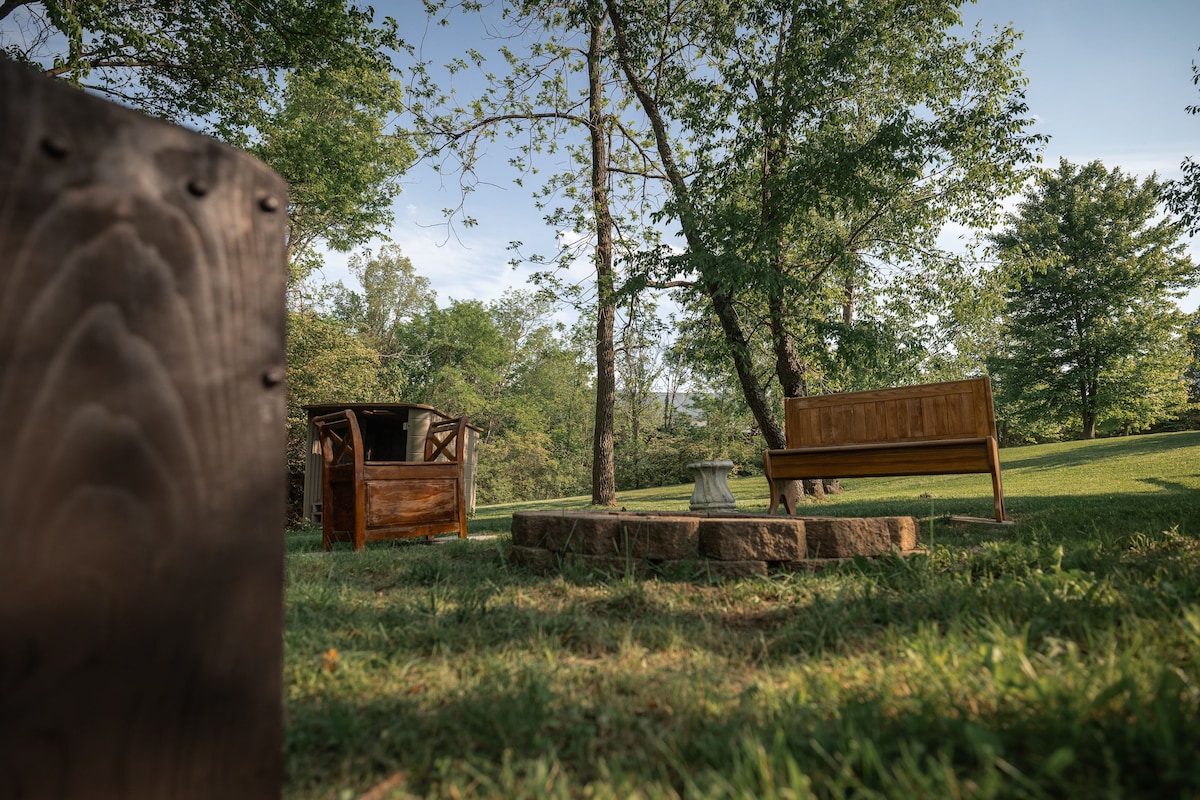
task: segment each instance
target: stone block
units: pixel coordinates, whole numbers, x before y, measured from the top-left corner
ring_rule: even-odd
[[[781,562],[777,565],[772,565],[778,572],[803,572],[818,573],[830,567],[852,561],[852,558],[810,558],[801,560]]]
[[[804,518],[804,524],[808,558],[846,558],[856,556],[876,556],[888,553],[892,548],[891,528],[883,518]]]
[[[544,512],[514,512],[512,529],[514,545],[543,548],[559,552],[570,552],[594,555],[618,555],[617,537],[622,515],[618,512],[574,512],[548,511]]]
[[[620,554],[618,540],[621,526],[621,517],[617,512],[607,513],[601,512],[580,514],[559,527],[551,537],[552,548],[565,553],[604,556],[615,556]]]
[[[908,517],[891,517],[883,518],[889,529],[890,540],[893,546],[903,552],[907,552],[917,548],[919,541],[919,532],[917,520],[909,515]]]
[[[786,561],[802,559],[806,552],[806,530],[804,521],[792,518],[734,517],[717,517],[703,520],[700,524],[700,551],[704,557],[726,561]]]
[[[511,528],[512,542],[514,547],[545,548],[547,539],[546,528],[551,519],[559,518],[564,516],[563,512],[545,511],[536,512],[518,512],[513,514]]]
[[[699,518],[693,516],[639,515],[624,514],[621,519],[617,540],[618,552],[631,557],[664,560],[695,559],[699,553]]]
[[[560,559],[558,555],[552,551],[541,548],[514,545],[510,548],[508,559],[510,563],[530,570],[539,574],[549,574],[559,571]]]

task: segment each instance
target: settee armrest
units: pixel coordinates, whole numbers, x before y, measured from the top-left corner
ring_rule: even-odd
[[[465,416],[442,420],[430,424],[426,437],[424,455],[425,462],[446,461],[462,464],[465,460],[465,441],[469,417]]]

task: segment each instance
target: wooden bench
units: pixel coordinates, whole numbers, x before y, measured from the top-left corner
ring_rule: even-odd
[[[425,440],[424,461],[373,461],[365,451],[360,427],[354,410],[347,409],[314,418],[323,456],[323,547],[329,551],[334,541],[351,541],[356,552],[363,549],[368,541],[456,533],[461,538],[467,537],[466,491],[464,468],[468,422],[466,416],[431,422]]]
[[[1002,522],[1005,518],[993,403],[989,378],[983,378],[868,391],[785,399],[786,449],[764,451],[764,468],[771,492],[770,513],[775,513],[781,498],[789,515],[795,513],[794,504],[783,493],[785,482],[800,479],[869,477],[912,475],[989,473],[992,478],[995,518]]]

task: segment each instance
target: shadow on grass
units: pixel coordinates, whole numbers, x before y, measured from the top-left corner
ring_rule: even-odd
[[[703,764],[720,776],[735,769],[729,743],[748,737],[767,746],[780,735],[802,772],[829,781],[853,779],[887,794],[898,759],[911,754],[914,779],[941,764],[959,779],[977,782],[1021,775],[1040,793],[1086,795],[1107,788],[1138,796],[1156,788],[1178,797],[1200,790],[1200,768],[1192,758],[1200,740],[1194,721],[1199,694],[1188,687],[1200,674],[1200,640],[1154,637],[1155,630],[1178,630],[1180,617],[1200,600],[1200,552],[1194,539],[1178,535],[1049,536],[1025,530],[971,549],[941,548],[931,557],[866,559],[822,575],[781,576],[740,582],[734,594],[765,597],[766,610],[712,603],[702,584],[693,595],[661,595],[653,583],[583,572],[546,578],[511,569],[481,542],[380,550],[375,559],[352,553],[320,556],[334,585],[304,624],[304,640],[373,651],[384,664],[472,661],[459,688],[429,700],[418,685],[381,697],[316,696],[288,702],[289,783],[302,785],[345,773],[348,760],[376,779],[403,770],[422,791],[445,776],[446,759],[468,762],[484,772],[500,763],[558,759],[577,787],[601,777],[595,765],[602,762],[636,783],[661,781],[678,789]],[[820,687],[763,702],[723,695],[729,665],[773,671],[864,657],[894,662],[909,674],[907,697],[849,693],[820,698]],[[630,649],[687,653],[683,663],[573,676],[591,662],[617,661]],[[546,592],[563,600],[554,611],[527,600],[499,599],[498,589]],[[987,686],[946,702],[945,683],[976,684],[982,675]],[[384,599],[375,607],[339,589],[338,585]],[[315,598],[297,596],[289,606],[302,616]],[[950,660],[958,672],[940,673],[929,664]]]
[[[1006,448],[1000,450],[1002,469],[1034,469],[1038,470],[1085,466],[1118,456],[1123,458],[1135,456],[1161,454],[1187,447],[1200,447],[1200,430],[1174,433],[1071,442],[1049,448],[1035,446]],[[1029,452],[1036,449],[1036,454]]]
[[[969,550],[952,546],[930,557],[863,559],[821,575],[785,574],[742,583],[739,592],[767,597],[766,610],[709,608],[703,572],[647,581],[602,572],[574,571],[547,578],[499,563],[497,552],[462,552],[459,565],[423,559],[378,570],[348,570],[344,580],[381,599],[377,606],[345,599],[332,606],[321,641],[338,639],[340,630],[368,631],[378,627],[404,633],[382,649],[388,659],[422,658],[464,649],[474,653],[529,647],[585,658],[613,656],[631,643],[651,651],[700,648],[722,657],[737,657],[762,647],[768,660],[845,655],[881,648],[887,640],[934,625],[943,631],[967,631],[1000,619],[1036,643],[1049,636],[1086,643],[1092,635],[1136,622],[1174,619],[1182,604],[1200,602],[1200,552],[1192,539],[1175,533],[1148,537],[1114,537],[1103,543],[1030,534],[979,544]],[[498,599],[502,591],[547,591],[564,599],[554,612],[529,602]],[[653,583],[680,587],[687,601],[653,588]],[[1170,583],[1170,593],[1155,594],[1153,587]]]
[[[1181,558],[1173,546],[1137,553],[1116,542],[1107,553],[1064,557],[1032,540],[1008,551],[985,551],[940,567],[932,559],[865,561],[828,576],[746,581],[742,590],[774,597],[779,607],[751,614],[692,607],[658,599],[639,582],[579,576],[579,583],[609,591],[552,612],[513,602],[464,603],[469,587],[447,587],[442,613],[423,605],[419,584],[404,586],[391,613],[362,619],[349,607],[340,623],[359,632],[377,626],[394,630],[390,663],[434,657],[453,665],[459,655],[484,665],[462,674],[460,687],[436,698],[424,698],[419,686],[372,698],[316,697],[288,703],[288,782],[303,785],[345,773],[349,761],[377,780],[401,770],[421,792],[467,763],[484,774],[502,764],[556,760],[577,788],[604,777],[600,764],[638,785],[658,782],[679,791],[708,772],[729,777],[739,770],[737,743],[760,742],[780,777],[794,765],[825,788],[870,789],[891,796],[908,781],[937,774],[978,785],[1025,781],[1023,796],[1190,796],[1200,789],[1198,694],[1192,687],[1200,662],[1200,646],[1138,653],[1139,663],[1129,663],[1123,647],[1142,643],[1137,632],[1176,624],[1182,608],[1200,598],[1200,557]],[[833,661],[867,653],[907,673],[905,697],[869,685],[824,694],[820,685],[796,691],[728,693],[729,665],[768,670]],[[652,651],[684,646],[720,655],[595,674],[585,665],[633,646]],[[947,681],[975,687],[946,695]],[[557,582],[513,574],[515,583]],[[828,672],[832,686],[855,678]],[[1173,597],[1154,589],[1172,583]],[[948,787],[924,786],[937,797]]]
[[[415,792],[505,795],[502,772],[556,776],[570,785],[560,796],[579,796],[586,784],[615,774],[628,784],[706,796],[705,785],[741,787],[727,795],[760,796],[801,774],[810,777],[821,796],[1200,796],[1200,690],[1200,493],[1178,480],[1150,476],[1144,492],[1009,496],[1015,527],[945,525],[945,513],[989,514],[991,495],[839,501],[805,510],[823,516],[918,516],[931,555],[863,560],[817,575],[780,575],[713,586],[699,573],[646,581],[576,569],[546,578],[512,567],[504,559],[509,540],[379,543],[362,552],[321,553],[319,531],[289,535],[288,669],[321,676],[321,652],[330,647],[361,655],[379,675],[403,674],[413,664],[453,674],[449,687],[434,691],[386,677],[343,691],[331,675],[327,687],[290,693],[287,708],[287,795],[334,797],[342,787],[360,791],[400,771]],[[1200,443],[1200,433],[1115,441],[1121,452],[1163,453]],[[1107,458],[1107,440],[1072,449],[1063,466]],[[1041,468],[1056,454],[1013,464]]]

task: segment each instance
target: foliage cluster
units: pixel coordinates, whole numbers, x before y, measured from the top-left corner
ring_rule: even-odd
[[[1183,252],[1180,223],[1158,218],[1162,186],[1152,177],[1140,182],[1098,162],[1079,167],[1063,160],[1057,170],[1042,172],[1005,229],[991,237],[1001,261],[1001,280],[1006,281],[1003,336],[987,362],[997,379],[1002,421],[1013,429],[1037,433],[1066,429],[1083,438],[1094,438],[1099,430],[1135,432],[1161,419],[1173,418],[1187,406],[1188,394],[1185,373],[1189,359],[1183,316],[1175,302],[1185,289],[1200,284],[1200,271]]]
[[[480,503],[569,496],[589,486],[592,448],[590,421],[594,407],[594,373],[588,362],[593,340],[592,320],[584,316],[571,328],[555,318],[556,305],[548,295],[511,291],[492,303],[453,300],[440,307],[428,281],[394,245],[351,258],[351,269],[360,286],[351,289],[339,283],[321,288],[310,307],[289,314],[288,355],[289,470],[303,470],[307,404],[344,401],[405,402],[431,405],[450,415],[466,414],[481,429],[476,487]],[[754,468],[761,456],[761,443],[737,395],[716,391],[693,396],[694,407],[682,410],[683,399],[657,393],[652,389],[669,370],[660,325],[635,323],[622,326],[616,413],[616,482],[619,489],[664,485],[688,479],[687,462],[717,456],[735,458],[743,470]]]
[[[6,23],[0,34],[0,44],[7,55],[41,71],[162,118],[202,129],[234,144],[245,144],[248,131],[258,128],[266,111],[262,104],[278,96],[281,82],[293,70],[344,70],[386,75],[392,66],[386,50],[402,47],[393,20],[375,21],[372,11],[338,0],[231,0],[222,5],[220,14],[200,4],[157,0],[135,3],[113,3],[106,0],[27,0],[0,4],[0,20]]]
[[[289,181],[289,260],[294,280],[305,277],[320,261],[318,243],[346,251],[382,234],[392,219],[391,203],[400,177],[417,156],[411,140],[393,124],[402,109],[401,90],[391,55],[407,50],[392,18],[376,19],[372,8],[337,0],[230,0],[217,13],[202,4],[153,0],[137,3],[114,3],[103,0],[25,0],[0,3],[0,51],[36,70],[176,124],[193,127],[255,154]]]
[[[391,119],[402,110],[400,83],[387,72],[363,67],[293,71],[286,78],[282,95],[271,100],[247,149],[281,174],[289,184],[288,260],[293,284],[309,275],[322,262],[319,243],[333,250],[348,251],[383,233],[393,220],[392,204],[400,178],[416,158],[416,151],[405,133],[389,129]]]
[[[1191,236],[1200,233],[1200,163],[1188,156],[1180,165],[1182,176],[1180,180],[1167,182],[1165,189],[1165,196],[1169,209],[1179,217]],[[1193,61],[1192,68],[1192,83],[1200,87],[1200,65]],[[1187,113],[1200,116],[1200,102],[1186,106]]]
[[[319,552],[319,535],[299,531],[288,536],[285,654],[286,730],[285,794],[298,798],[336,798],[388,786],[392,797],[912,797],[1192,796],[1200,792],[1195,717],[1200,711],[1200,517],[1194,498],[1200,487],[1200,433],[1180,433],[1008,449],[1001,454],[1015,528],[955,528],[942,515],[989,508],[989,481],[978,476],[863,480],[821,511],[841,515],[909,513],[921,516],[926,555],[851,563],[827,572],[712,583],[702,574],[672,574],[651,579],[567,569],[553,578],[534,575],[506,564],[507,538]],[[685,508],[690,486],[621,494],[628,507]],[[731,482],[742,509],[763,508],[766,494],[760,479]],[[472,527],[489,526],[493,509],[484,509]]]

